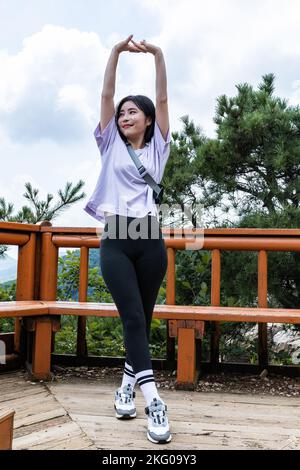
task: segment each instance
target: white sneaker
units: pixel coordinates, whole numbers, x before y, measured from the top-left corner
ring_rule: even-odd
[[[148,424],[147,437],[151,442],[160,444],[164,444],[170,442],[172,438],[169,427],[168,419],[166,413],[168,407],[156,398],[154,398],[151,403],[150,406],[145,408],[145,411],[148,416]]]
[[[115,393],[115,400],[114,407],[116,411],[116,418],[121,419],[130,419],[136,417],[136,410],[134,400],[135,396],[135,392],[134,392],[132,387],[129,383],[128,385],[122,388],[120,387]]]

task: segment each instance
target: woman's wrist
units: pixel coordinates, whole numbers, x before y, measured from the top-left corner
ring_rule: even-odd
[[[114,54],[120,55],[119,54],[121,53],[115,45],[114,47],[113,47],[111,52]]]

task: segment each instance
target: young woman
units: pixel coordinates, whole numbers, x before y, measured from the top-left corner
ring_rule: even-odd
[[[132,40],[131,34],[127,39],[114,46],[106,67],[101,98],[101,111],[100,122],[94,133],[102,158],[102,166],[99,178],[93,194],[84,209],[91,215],[105,224],[101,240],[100,263],[103,279],[114,300],[122,321],[126,356],[122,384],[116,392],[114,405],[117,419],[127,419],[136,417],[134,386],[137,382],[146,400],[146,412],[148,419],[147,437],[152,443],[166,443],[172,440],[167,415],[167,407],[159,395],[155,384],[149,349],[149,341],[152,316],[159,289],[167,271],[167,254],[161,230],[157,216],[158,212],[153,196],[153,191],[140,174],[128,152],[127,145],[130,144],[148,172],[158,184],[161,180],[170,151],[170,136],[168,112],[166,71],[162,50],[144,40],[138,43]],[[124,51],[135,53],[149,53],[154,55],[156,72],[156,107],[148,97],[141,95],[131,95],[124,98],[119,102],[115,110],[114,101],[116,69],[119,56]]]

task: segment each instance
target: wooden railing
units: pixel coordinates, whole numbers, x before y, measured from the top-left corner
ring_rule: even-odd
[[[16,300],[56,300],[58,262],[59,248],[80,248],[79,302],[87,301],[88,282],[89,248],[99,248],[102,229],[88,228],[54,227],[46,221],[38,225],[33,225],[17,223],[0,222],[0,244],[15,245],[19,246],[16,294]],[[204,242],[201,249],[212,251],[211,278],[211,306],[220,306],[221,260],[221,252],[227,250],[258,251],[258,283],[257,287],[258,307],[267,307],[267,263],[267,251],[300,251],[300,230],[286,229],[210,229],[200,230],[185,229],[180,237],[181,230],[175,229],[171,230],[162,228],[168,256],[168,266],[166,278],[166,304],[175,305],[176,291],[175,263],[177,250],[185,250],[188,242],[190,250],[196,237]],[[263,323],[259,325],[259,338],[258,345],[260,366],[266,366],[268,362],[267,333],[267,325]],[[77,343],[77,356],[84,358],[87,353],[85,345],[86,316],[78,316]],[[219,352],[220,330],[219,323],[215,322],[211,342],[211,362],[217,364],[219,359]],[[20,348],[20,320],[16,318],[14,338],[14,349],[18,352]],[[174,339],[168,337],[167,360],[174,361]],[[172,321],[168,321],[169,329],[172,325]]]

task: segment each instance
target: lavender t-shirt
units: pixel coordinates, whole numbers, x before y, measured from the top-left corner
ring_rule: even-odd
[[[94,133],[95,138],[102,157],[102,166],[95,189],[84,209],[88,213],[100,222],[105,223],[105,212],[132,217],[143,217],[149,213],[157,217],[157,208],[153,196],[153,190],[140,175],[128,152],[125,142],[121,139],[113,116],[102,133],[99,122]],[[155,122],[154,134],[151,140],[143,149],[135,150],[145,168],[157,183],[161,181],[170,152],[170,128],[165,141],[156,120]]]

